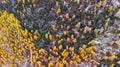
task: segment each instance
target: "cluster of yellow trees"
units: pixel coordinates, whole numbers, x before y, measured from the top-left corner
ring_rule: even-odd
[[[73,47],[69,47],[67,44],[64,49],[60,42],[58,43],[60,44],[59,46],[53,45],[53,49],[49,49],[48,53],[44,48],[38,49],[37,50],[34,46],[34,42],[40,35],[38,31],[37,30],[33,31],[33,30],[29,32],[27,29],[23,29],[20,24],[19,20],[17,20],[13,14],[9,14],[8,12],[4,11],[0,11],[0,43],[0,65],[6,65],[10,67],[22,66],[24,64],[24,60],[26,59],[28,60],[27,63],[28,66],[42,67],[46,66],[50,67],[57,66],[55,67],[71,66],[69,65],[77,66],[80,61],[87,61],[91,59],[87,59],[91,57],[95,58],[96,56],[94,51],[96,50],[96,46],[95,48],[94,43],[90,46],[92,47],[86,47],[88,46],[84,45],[83,46],[79,48],[78,53],[75,52],[75,48]],[[51,40],[54,40],[51,38],[53,38],[51,34],[49,32],[47,36],[47,34],[45,34],[45,37]],[[95,60],[91,60],[91,62],[96,62]],[[74,37],[72,34],[71,38],[74,39]],[[68,61],[67,58],[70,58]]]
[[[0,11],[0,65],[2,64],[6,64],[12,67],[17,65],[20,65],[23,59],[28,58],[32,61],[32,52],[35,48],[33,43],[34,39],[35,41],[39,35],[38,31],[31,32],[31,33],[27,31],[28,30],[22,28],[19,21],[18,20],[13,14],[9,14],[8,12],[4,11]]]

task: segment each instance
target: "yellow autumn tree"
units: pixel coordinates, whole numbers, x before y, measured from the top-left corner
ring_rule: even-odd
[[[13,14],[9,14],[8,12],[4,11],[0,11],[0,67],[3,65],[6,65],[10,67],[16,67],[23,64],[24,59],[28,59],[30,62],[31,63],[33,59],[33,56],[32,55],[34,51],[36,51],[35,47],[34,46],[33,41],[37,39],[39,35],[38,31],[36,31],[32,33],[28,32],[28,30],[27,29],[23,29],[21,25],[20,24],[19,20],[16,18],[15,17]]]

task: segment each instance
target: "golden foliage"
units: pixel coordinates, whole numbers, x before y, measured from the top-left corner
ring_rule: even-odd
[[[39,35],[38,31],[35,31],[33,34],[28,32],[25,28],[25,30],[23,29],[22,28],[18,19],[17,21],[17,17],[16,19],[13,14],[9,14],[9,13],[5,11],[1,11],[0,14],[0,21],[1,19],[0,26],[0,58],[1,56],[0,60],[0,64],[8,64],[8,66],[17,65],[17,66],[21,65],[23,59],[28,58],[32,58],[32,53],[34,52],[32,52],[34,49],[34,44],[32,43],[33,39],[32,38],[36,39],[35,40],[37,39]],[[35,36],[32,35],[34,34]]]

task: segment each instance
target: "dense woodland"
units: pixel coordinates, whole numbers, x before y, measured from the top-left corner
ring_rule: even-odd
[[[120,65],[120,0],[0,0],[0,67],[119,67]]]

